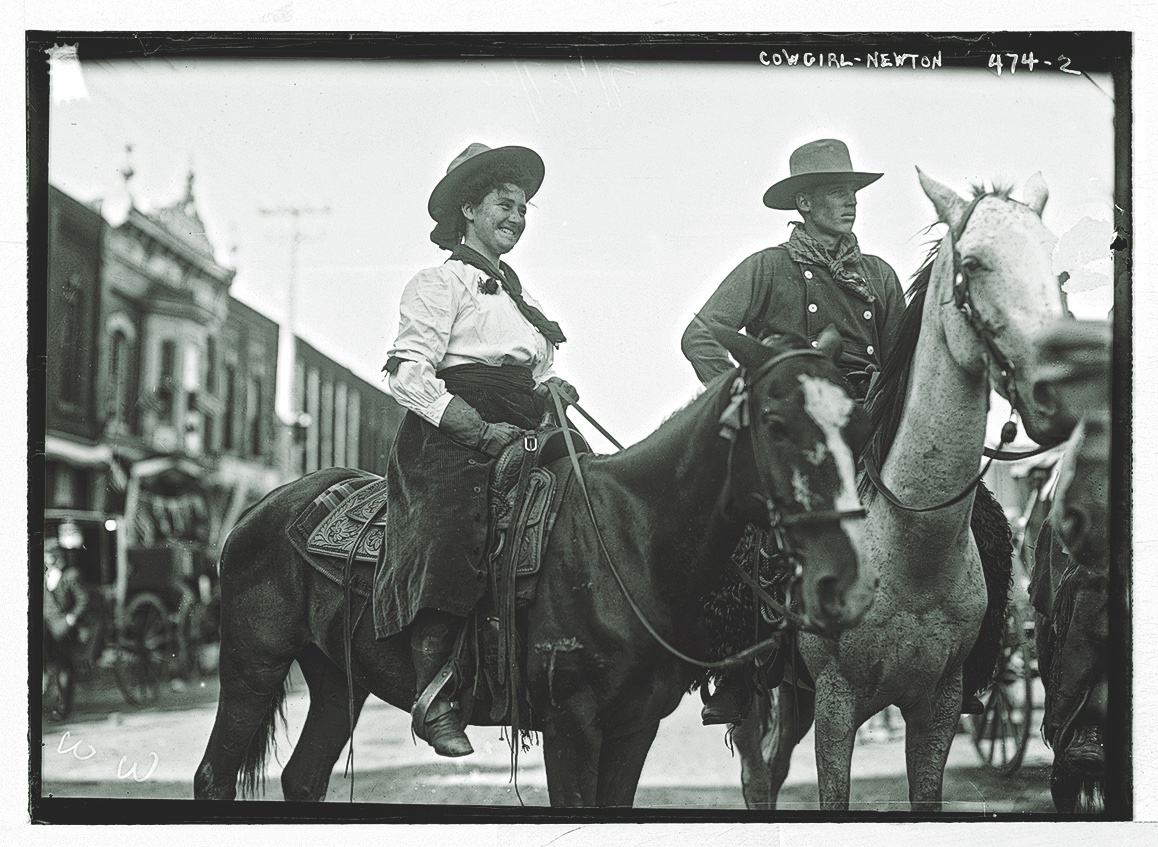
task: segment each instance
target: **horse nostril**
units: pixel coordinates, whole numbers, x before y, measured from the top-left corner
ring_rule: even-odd
[[[840,596],[838,578],[831,576],[819,579],[815,588],[822,613],[831,618],[838,618],[843,614],[844,606]]]

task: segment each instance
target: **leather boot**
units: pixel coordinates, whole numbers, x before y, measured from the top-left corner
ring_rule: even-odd
[[[462,621],[452,614],[423,608],[409,628],[412,659],[415,668],[417,685],[416,702],[412,710],[412,726],[416,735],[431,745],[437,754],[449,757],[459,757],[474,753],[473,748],[462,729],[456,704],[437,691],[423,712],[427,698],[422,695],[447,664],[452,652],[454,641]]]
[[[734,724],[739,725],[746,717],[750,708],[752,696],[752,689],[747,669],[729,672],[723,676],[717,685],[714,693],[709,697],[704,698],[704,705],[701,715],[703,725]]]

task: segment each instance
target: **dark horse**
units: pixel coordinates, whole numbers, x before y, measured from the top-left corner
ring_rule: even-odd
[[[1044,360],[1036,390],[1051,401],[1076,424],[1059,464],[1058,477],[1049,512],[1037,538],[1031,589],[1039,667],[1046,695],[1042,733],[1054,751],[1050,790],[1058,812],[1098,813],[1103,812],[1105,768],[1104,740],[1107,723],[1110,596],[1109,502],[1110,418],[1109,386],[1111,332],[1106,321],[1071,321],[1038,339],[1039,354]],[[1117,609],[1129,611],[1127,598],[1118,601]]]
[[[543,559],[536,601],[526,613],[527,683],[534,729],[541,731],[550,802],[555,806],[631,806],[643,764],[662,718],[672,713],[699,671],[657,640],[693,658],[707,654],[706,638],[697,620],[747,522],[784,528],[805,564],[800,585],[806,619],[817,630],[838,632],[857,623],[872,603],[875,585],[859,575],[862,515],[855,488],[854,457],[867,425],[832,363],[841,343],[833,331],[823,335],[816,351],[800,340],[767,347],[730,330],[720,338],[743,368],[721,378],[642,442],[616,455],[580,457],[589,503],[578,483],[567,488]],[[220,564],[222,607],[219,705],[214,727],[193,784],[197,799],[234,799],[239,778],[245,791],[259,782],[291,662],[298,661],[309,688],[310,708],[301,736],[280,778],[286,800],[323,800],[333,766],[351,734],[343,650],[333,649],[334,633],[342,632],[341,588],[304,563],[287,539],[287,527],[320,492],[357,472],[335,469],[309,475],[269,494],[240,520],[224,547]],[[416,687],[406,633],[376,641],[367,614],[352,633],[353,720],[370,693],[402,710],[410,710]],[[721,421],[736,421],[731,439],[722,436]],[[472,722],[486,723],[486,709],[475,705]]]

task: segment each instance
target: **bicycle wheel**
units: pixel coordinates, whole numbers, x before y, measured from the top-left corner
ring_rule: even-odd
[[[127,702],[134,705],[148,705],[158,700],[161,684],[164,679],[173,640],[168,612],[160,598],[150,593],[135,595],[126,608],[118,644],[114,673],[118,686]]]
[[[1006,635],[999,667],[985,698],[985,711],[980,715],[972,716],[972,739],[983,765],[1001,775],[1011,775],[1020,768],[1029,741],[1033,720],[1033,658],[1029,642],[1018,611],[1013,611],[1007,621]]]

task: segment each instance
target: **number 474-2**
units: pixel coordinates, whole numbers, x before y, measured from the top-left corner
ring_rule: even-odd
[[[1005,66],[1005,58],[1008,62],[1010,75],[1015,74],[1020,60],[1021,66],[1032,72],[1037,64],[1041,64],[1047,67],[1053,66],[1055,63],[1048,60],[1039,60],[1035,58],[1033,52],[1022,54],[1011,52],[1009,53],[991,53],[988,62],[988,67],[996,70],[996,75],[1000,77]],[[1077,75],[1081,72],[1068,68],[1072,60],[1061,54],[1057,60],[1058,69],[1063,72]]]

